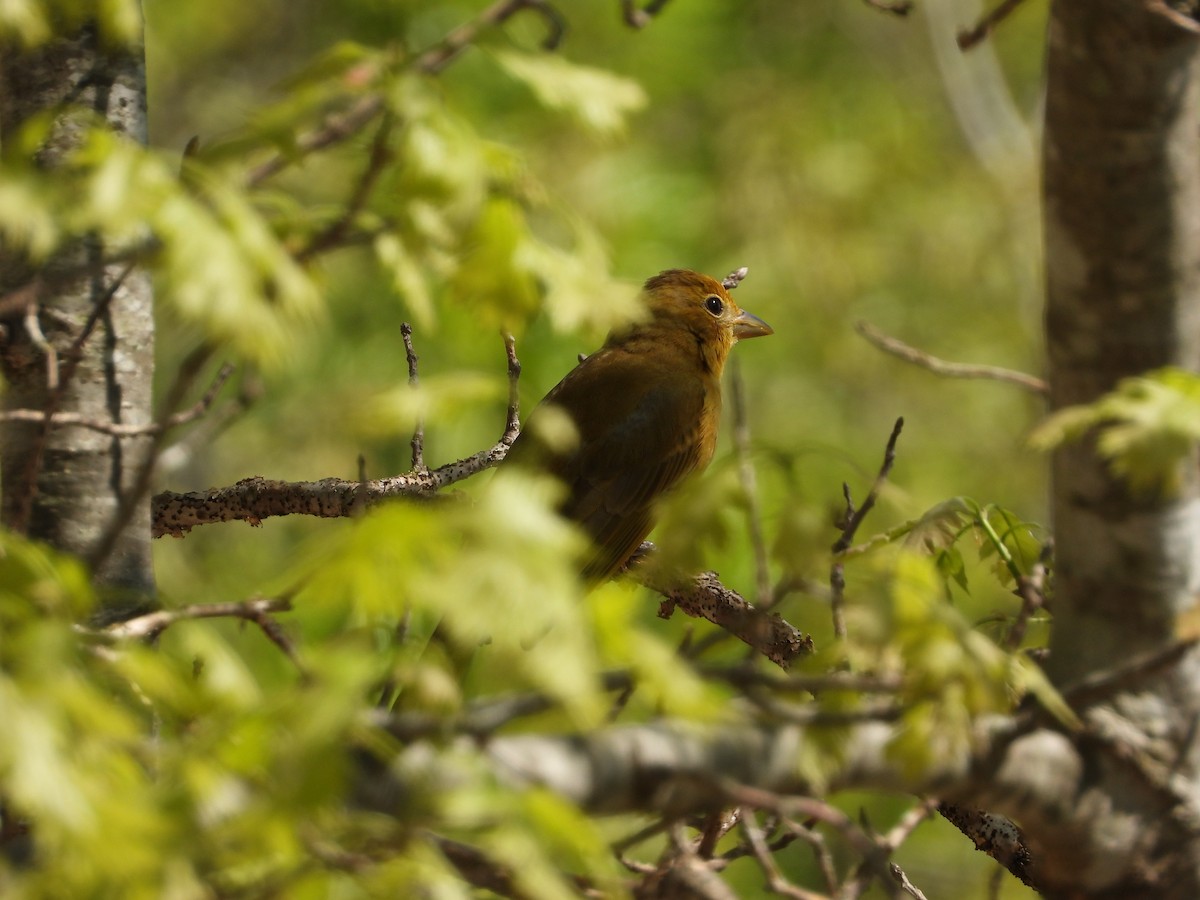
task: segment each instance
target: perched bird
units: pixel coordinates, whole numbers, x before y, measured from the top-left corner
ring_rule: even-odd
[[[646,280],[643,293],[644,318],[611,332],[602,348],[582,361],[555,386],[535,409],[510,450],[505,465],[532,465],[557,477],[568,490],[559,511],[580,525],[592,539],[592,551],[585,559],[583,577],[596,582],[612,577],[630,558],[654,526],[654,503],[689,474],[705,468],[715,452],[721,405],[720,377],[729,351],[737,340],[772,334],[774,330],[761,319],[740,309],[728,291],[746,274],[742,269],[722,282],[691,271],[672,269]],[[574,425],[577,439],[565,446],[544,441],[541,428],[552,416],[550,406],[562,411]]]

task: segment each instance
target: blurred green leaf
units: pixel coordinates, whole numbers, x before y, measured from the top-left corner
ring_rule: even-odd
[[[1030,436],[1030,442],[1036,449],[1049,450],[1068,441],[1081,440],[1091,429],[1096,429],[1096,449],[1110,464],[1114,473],[1126,479],[1133,489],[1171,495],[1178,491],[1184,467],[1194,465],[1194,450],[1200,435],[1200,376],[1179,369],[1167,368],[1138,377],[1123,379],[1113,392],[1088,405],[1070,407],[1054,413],[1038,426]]]
[[[611,72],[580,65],[554,54],[531,54],[492,49],[491,54],[505,72],[528,86],[542,103],[550,108],[564,111],[600,135],[613,135],[624,130],[629,115],[643,108],[647,102],[645,92],[635,81],[615,75]]]

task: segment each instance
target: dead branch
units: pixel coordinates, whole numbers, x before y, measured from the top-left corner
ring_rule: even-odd
[[[948,362],[918,349],[884,333],[865,321],[860,320],[855,325],[855,330],[868,341],[880,349],[908,362],[942,376],[954,378],[994,380],[1016,385],[1034,393],[1045,394],[1049,391],[1046,381],[1029,374],[994,366]]]

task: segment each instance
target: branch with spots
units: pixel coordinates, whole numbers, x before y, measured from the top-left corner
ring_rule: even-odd
[[[230,486],[186,493],[163,491],[152,500],[152,533],[154,537],[170,536],[181,537],[197,526],[222,522],[241,521],[257,526],[266,518],[289,515],[305,515],[329,518],[353,516],[382,501],[396,498],[429,499],[442,489],[495,466],[504,459],[520,431],[518,389],[520,366],[512,336],[505,336],[509,389],[505,424],[499,440],[492,447],[434,469],[427,469],[419,456],[414,456],[414,468],[409,473],[367,481],[355,481],[333,478],[307,482],[288,482],[256,477],[246,478]],[[416,379],[416,355],[409,353],[410,380]]]

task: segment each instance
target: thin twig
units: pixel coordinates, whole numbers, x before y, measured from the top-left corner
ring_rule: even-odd
[[[744,266],[730,272],[722,281],[722,286],[727,290],[735,290],[740,284],[748,275],[748,267]]]
[[[620,0],[622,19],[626,25],[639,30],[647,26],[666,4],[669,0],[653,0],[644,8],[639,8],[636,0]]]
[[[194,605],[177,609],[156,611],[110,625],[95,631],[79,628],[89,634],[120,640],[153,640],[169,627],[181,621],[214,618],[237,618],[254,623],[292,662],[300,672],[305,671],[292,642],[272,617],[273,613],[289,611],[293,608],[289,597],[258,598],[245,601]]]
[[[415,351],[412,340],[412,326],[405,321],[401,326],[401,333],[406,356],[409,386],[415,390],[419,385],[419,373],[418,366],[419,358]],[[424,471],[426,468],[423,455],[424,437],[424,420],[422,416],[418,415],[411,440],[411,471]]]
[[[751,433],[749,428],[744,383],[741,374],[739,360],[734,358],[731,365],[730,382],[732,395],[733,425],[733,437],[739,477],[747,505],[746,513],[750,539],[754,554],[756,581],[756,601],[760,608],[769,610],[773,596],[771,588],[768,552],[761,519],[761,506],[758,495],[756,473],[751,454]]]
[[[1019,648],[1024,638],[1030,618],[1046,606],[1045,582],[1048,566],[1053,550],[1053,543],[1049,540],[1043,545],[1039,558],[1028,575],[1018,573],[1016,580],[1016,591],[1022,602],[1022,606],[1006,636],[1003,645],[1006,649],[1013,650]]]
[[[835,636],[843,639],[846,635],[844,612],[844,591],[845,587],[843,554],[851,546],[854,536],[868,512],[873,508],[880,490],[888,478],[895,459],[895,448],[905,420],[901,417],[896,420],[886,446],[883,463],[869,492],[861,507],[855,510],[848,485],[843,484],[843,492],[846,503],[846,514],[842,533],[832,547],[834,560],[831,570],[831,606]]]
[[[0,412],[0,422],[11,421],[38,423],[47,422],[55,427],[76,426],[118,437],[130,437],[157,434],[191,422],[203,416],[210,408],[218,392],[234,371],[233,365],[228,363],[223,365],[214,378],[213,382],[203,396],[189,409],[173,414],[163,421],[139,425],[107,422],[93,419],[74,413],[50,413],[42,410],[24,409],[9,410]]]
[[[190,429],[167,447],[160,453],[156,471],[160,476],[184,468],[201,449],[208,446],[260,400],[265,390],[261,381],[252,373],[244,372],[235,395],[219,405],[215,404],[203,417],[197,420],[196,427]]]
[[[627,569],[630,575],[665,598],[659,608],[659,617],[669,618],[676,608],[693,617],[704,618],[738,638],[781,668],[787,669],[795,660],[813,653],[814,645],[811,636],[804,634],[778,615],[761,611],[735,591],[723,585],[714,572],[703,573],[685,582],[663,582],[649,566],[639,565],[655,548],[651,542],[643,542]]]
[[[855,330],[868,341],[880,349],[941,376],[956,378],[993,380],[1013,384],[1031,392],[1045,395],[1048,391],[1048,385],[1044,380],[1022,372],[994,366],[948,362],[911,346],[879,330],[869,323],[860,320],[855,325]]]
[[[1176,663],[1200,644],[1200,637],[1190,637],[1170,643],[1165,648],[1137,656],[1112,668],[1092,673],[1059,689],[1062,696],[1072,707],[1077,708],[1110,696],[1119,689],[1127,687]]]
[[[919,825],[931,817],[938,807],[938,801],[927,799],[909,809],[885,835],[875,837],[875,843],[886,856],[890,856],[907,840]],[[857,866],[855,872],[846,881],[838,897],[853,900],[865,893],[877,873],[864,861]],[[893,878],[900,879],[892,869]]]
[[[505,426],[500,442],[510,447],[520,432],[519,378],[521,373],[521,364],[516,353],[515,337],[511,334],[504,334],[503,339],[506,352],[508,385],[508,399]]]
[[[166,439],[167,430],[162,429],[150,435],[150,443],[131,483],[125,490],[114,515],[94,547],[88,554],[86,560],[91,571],[98,571],[115,549],[121,534],[149,490],[157,459]],[[190,353],[180,366],[164,400],[160,421],[168,421],[177,411],[195,379],[212,355],[213,346],[205,344]]]
[[[25,308],[24,324],[25,330],[30,340],[46,356],[46,386],[49,391],[56,392],[59,386],[59,377],[58,354],[55,348],[45,336],[40,325],[39,318],[40,305],[36,302],[30,302]]]
[[[868,5],[885,12],[904,17],[910,13],[914,6],[913,0],[865,0]]]
[[[705,819],[696,843],[696,854],[707,861],[713,859],[719,841],[738,824],[741,817],[741,811],[737,809],[719,809],[709,814]]]
[[[960,30],[956,38],[959,49],[965,51],[970,49],[988,37],[998,24],[1007,18],[1024,0],[1003,0],[996,7],[984,15],[973,28]]]
[[[799,900],[819,900],[821,895],[803,889],[793,884],[785,878],[777,866],[761,829],[757,822],[754,810],[749,808],[742,808],[740,819],[741,830],[754,857],[762,870],[766,880],[766,887],[770,892]]]
[[[295,254],[296,261],[302,263],[321,253],[343,245],[343,241],[355,219],[365,206],[391,155],[388,142],[395,122],[394,116],[389,112],[385,112],[376,131],[367,164],[359,178],[345,208],[335,221],[314,237],[305,247]]]
[[[891,863],[889,867],[892,875],[894,879],[901,889],[916,900],[927,900],[926,895],[918,888],[914,885],[901,867],[895,863]]]
[[[826,889],[832,894],[837,890],[838,878],[835,864],[824,835],[814,829],[808,828],[798,823],[790,822],[784,822],[788,829],[788,834],[809,845],[812,849]]]
[[[56,388],[49,393],[42,412],[42,426],[35,438],[35,445],[20,479],[24,489],[8,527],[19,533],[27,531],[38,489],[38,481],[44,459],[51,426],[49,418],[53,416],[62,404],[82,356],[82,349],[94,331],[96,325],[108,309],[120,288],[136,266],[136,261],[129,261],[110,284],[96,299],[82,328],[67,350]],[[40,276],[29,283],[28,288],[35,298],[48,285]],[[93,266],[81,272],[95,271]],[[20,290],[8,296],[19,295]],[[59,284],[57,278],[52,284]]]
[[[519,408],[519,380],[521,369],[513,337],[507,334],[504,339],[506,353],[509,394],[504,427],[498,442],[490,448],[439,467],[366,482],[327,478],[317,482],[291,483],[250,477],[228,487],[189,493],[162,492],[152,499],[152,537],[182,536],[198,525],[240,520],[256,525],[270,516],[295,514],[335,517],[355,515],[365,505],[400,496],[428,498],[441,489],[499,464],[504,458],[520,431]]]
[[[276,154],[250,170],[246,177],[247,186],[256,187],[306,156],[342,142],[358,133],[386,110],[386,100],[383,94],[372,94],[361,98],[347,109],[330,115],[314,130],[298,136],[290,152]],[[565,23],[560,14],[545,0],[500,0],[471,21],[455,29],[435,47],[415,59],[414,68],[425,74],[437,75],[474,42],[485,28],[497,26],[522,10],[528,9],[540,14],[547,24],[548,33],[542,45],[547,49],[555,49],[565,33]]]
[[[420,56],[417,62],[417,68],[427,74],[438,74],[452,62],[469,46],[473,44],[483,30],[497,26],[523,10],[529,10],[540,15],[546,24],[547,32],[542,44],[543,49],[549,51],[557,48],[566,32],[566,23],[560,13],[546,0],[499,0],[474,19],[458,27],[444,38],[440,44]]]
[[[279,153],[250,170],[246,177],[247,187],[255,187],[287,168],[295,162],[315,152],[344,141],[360,131],[385,109],[384,97],[377,95],[370,95],[360,99],[347,110],[330,115],[318,128],[297,137],[293,149],[286,154]]]
[[[848,672],[833,672],[822,674],[780,676],[745,664],[734,666],[700,666],[697,671],[704,677],[720,679],[740,689],[753,688],[764,688],[776,693],[809,693],[815,695],[828,692],[843,692],[893,694],[903,692],[905,685],[904,680],[897,675],[863,674]]]

